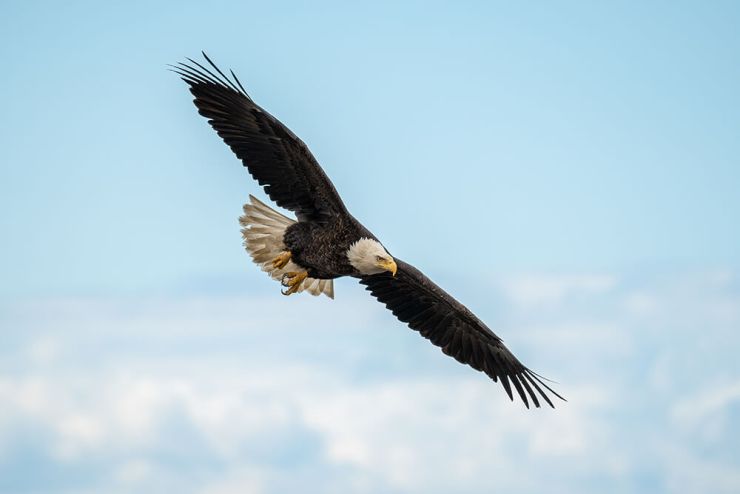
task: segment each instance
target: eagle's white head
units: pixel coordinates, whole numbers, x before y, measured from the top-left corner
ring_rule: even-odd
[[[352,266],[364,275],[368,275],[377,274],[385,271],[389,271],[395,276],[397,269],[396,262],[380,243],[375,240],[367,238],[363,238],[353,243],[347,251],[347,256]]]

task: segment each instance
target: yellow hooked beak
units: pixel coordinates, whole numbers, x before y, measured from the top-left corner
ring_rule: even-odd
[[[397,271],[397,266],[396,262],[392,259],[388,261],[383,261],[378,264],[380,267],[387,271],[391,272],[393,276],[395,276]]]

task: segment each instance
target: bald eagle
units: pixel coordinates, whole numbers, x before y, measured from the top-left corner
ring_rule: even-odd
[[[288,295],[305,291],[314,295],[334,296],[333,279],[346,276],[357,278],[375,298],[386,306],[400,320],[442,349],[444,353],[500,382],[513,402],[512,386],[528,409],[530,401],[539,408],[541,398],[550,406],[555,407],[547,392],[563,400],[540,376],[526,367],[506,348],[501,339],[470,311],[411,265],[391,255],[378,239],[350,214],[333,185],[305,144],[290,130],[252,100],[232,70],[227,77],[203,52],[204,64],[191,59],[170,67],[188,84],[198,110],[241,161],[251,175],[277,205],[294,213],[297,219],[292,219],[274,210],[251,195],[240,220],[245,246],[253,261],[284,287],[283,294]]]

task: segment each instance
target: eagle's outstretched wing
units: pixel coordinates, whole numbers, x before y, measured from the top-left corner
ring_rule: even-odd
[[[249,172],[264,188],[269,197],[280,206],[296,213],[299,220],[322,221],[336,214],[346,214],[346,209],[336,190],[305,144],[283,124],[252,101],[232,71],[230,79],[203,53],[209,68],[191,59],[172,67],[189,86],[200,114],[204,116],[242,162]]]
[[[471,312],[414,267],[396,258],[398,268],[395,277],[388,272],[361,278],[360,282],[400,320],[442,349],[444,353],[453,357],[457,360],[485,373],[495,381],[500,381],[512,401],[512,383],[525,405],[529,408],[528,396],[536,407],[540,406],[538,394],[552,407],[554,406],[547,392],[564,399],[544,382],[538,375],[523,365],[504,345],[501,339]]]

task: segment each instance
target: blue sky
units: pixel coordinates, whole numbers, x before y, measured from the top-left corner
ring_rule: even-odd
[[[0,9],[0,54],[4,62],[0,119],[0,280],[0,441],[0,492],[159,492],[270,493],[311,484],[316,492],[442,492],[454,485],[463,493],[493,488],[492,478],[522,493],[556,485],[564,491],[737,492],[740,374],[732,349],[740,346],[740,66],[739,5],[735,2],[515,2],[373,2],[371,6],[341,2],[130,2],[116,6],[95,2],[5,2]],[[247,196],[261,191],[193,108],[184,84],[165,67],[205,49],[221,66],[233,68],[254,98],[306,140],[353,212],[398,256],[415,264],[479,314],[532,368],[559,381],[570,402],[555,412],[528,414],[472,370],[462,368],[394,320],[351,281],[339,282],[336,302],[278,295],[279,287],[254,268],[240,245],[237,218]],[[448,471],[440,443],[459,459]]]
[[[234,224],[241,203],[257,189],[202,120],[194,118],[188,92],[164,66],[206,49],[221,65],[234,68],[256,99],[290,126],[309,144],[353,210],[399,255],[443,274],[450,251],[469,245],[485,245],[485,268],[496,272],[514,270],[640,269],[738,265],[738,121],[740,114],[736,3],[623,3],[609,7],[578,2],[553,5],[535,2],[515,7],[501,3],[376,5],[363,7],[340,4],[158,3],[113,7],[92,2],[56,8],[53,3],[13,2],[4,6],[1,53],[5,62],[1,124],[3,256],[14,260],[2,268],[5,294],[167,290],[184,281],[235,274],[234,265],[245,266]],[[426,249],[431,236],[439,246]]]

